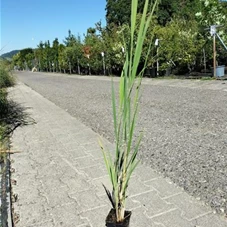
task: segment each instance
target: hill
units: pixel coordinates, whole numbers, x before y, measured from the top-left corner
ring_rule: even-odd
[[[9,52],[8,52],[1,55],[2,58],[11,58],[21,50],[14,50]]]

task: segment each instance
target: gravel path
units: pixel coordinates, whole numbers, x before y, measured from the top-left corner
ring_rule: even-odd
[[[144,132],[143,142],[140,151],[140,159],[145,163],[164,175],[168,177],[195,197],[204,201],[212,207],[219,213],[227,214],[227,84],[219,81],[204,81],[192,86],[191,81],[167,81],[153,82],[146,79],[143,87],[138,126],[138,130]],[[19,79],[50,100],[67,111],[97,132],[104,135],[108,140],[113,141],[112,131],[112,121],[110,87],[110,79],[97,77],[90,78],[82,77],[74,77],[36,73],[16,73]]]

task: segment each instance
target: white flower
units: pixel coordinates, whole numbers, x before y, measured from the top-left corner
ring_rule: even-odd
[[[210,0],[206,0],[204,3],[204,4],[206,7],[210,4],[209,1]]]
[[[202,16],[202,12],[198,12],[194,15],[197,17],[198,17]]]
[[[219,35],[223,35],[224,33],[222,29],[220,32],[219,30]]]

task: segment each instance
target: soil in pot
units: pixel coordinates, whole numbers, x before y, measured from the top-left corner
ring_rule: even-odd
[[[129,224],[131,215],[131,211],[125,211],[125,218],[123,222],[117,223],[116,218],[116,213],[114,209],[111,209],[106,219],[106,227],[129,227]]]

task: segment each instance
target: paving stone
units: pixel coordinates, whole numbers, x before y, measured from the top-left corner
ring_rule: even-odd
[[[145,185],[140,179],[134,176],[132,176],[129,183],[128,189],[128,193],[129,197],[134,197],[134,196],[139,194],[142,193],[149,191],[150,191],[154,190],[149,186]]]
[[[17,214],[18,212],[20,219],[20,221],[18,226],[24,227],[31,226],[35,224],[40,222],[41,220],[44,221],[49,221],[51,217],[47,217],[46,214],[46,212],[44,206],[38,203],[34,203],[32,204],[28,204],[24,205],[24,204],[19,206],[19,203],[15,208]]]
[[[189,200],[189,195],[185,193],[183,193],[176,196],[171,197],[164,200],[170,203],[174,204],[181,210],[183,217],[189,220],[195,219],[203,215],[210,213],[212,213],[212,210],[208,208],[208,207],[204,205],[199,201],[197,201],[193,198],[190,198]]]
[[[83,157],[79,157],[75,160],[76,162],[77,168],[80,169],[91,168],[89,167],[99,166],[104,163],[100,163],[97,161],[95,161],[91,155],[87,155]]]
[[[176,208],[174,205],[167,202],[160,198],[157,192],[155,191],[152,191],[145,193],[132,197],[132,201],[136,201],[140,202],[141,206],[146,210],[146,215],[151,218],[152,217],[169,211]]]
[[[110,178],[107,174],[106,176],[94,179],[95,180],[91,180],[91,183],[94,185],[96,193],[99,196],[106,195],[106,194],[105,190],[103,186],[104,184],[106,188],[111,191],[112,189],[112,185],[110,181]]]
[[[89,225],[89,224],[86,219],[81,219],[78,213],[78,207],[73,204],[66,204],[68,205],[59,206],[54,208],[50,211],[54,219],[55,225],[56,226],[60,226],[69,227],[83,225],[85,224]]]
[[[79,144],[79,145],[83,146],[86,145],[90,145],[92,147],[94,143],[95,139],[96,140],[98,144],[98,137],[96,136],[93,138],[89,136],[84,136],[86,137],[80,137],[78,138]]]
[[[52,135],[53,135],[55,139],[59,137],[68,136],[71,134],[68,130],[65,129],[64,131],[61,127],[57,126],[58,127],[50,127],[50,128],[49,130]],[[49,128],[49,123],[48,126]]]
[[[142,207],[143,207],[141,203],[141,201],[139,201],[133,198],[127,198],[126,203],[125,205],[127,210],[134,211],[135,209],[139,209],[139,207],[142,211]]]
[[[40,184],[41,183],[43,190],[49,189],[52,190],[54,188],[59,188],[64,187],[67,185],[61,180],[62,176],[63,175],[58,175],[60,176],[50,177],[46,177],[39,179]]]
[[[144,210],[140,208],[133,210],[132,213],[130,221],[130,227],[139,227],[137,226],[142,227],[164,227],[163,225],[159,225],[154,223],[152,220],[153,219],[147,218],[148,217],[144,214]]]
[[[74,201],[69,197],[68,192],[68,188],[66,185],[65,187],[51,188],[51,191],[50,188],[43,189],[45,190],[43,191],[42,191],[41,195],[46,198],[48,204],[48,208],[49,207],[51,208],[60,206],[64,204],[68,204],[75,203],[75,201]]]
[[[99,166],[94,166],[87,168],[82,168],[84,169],[80,171],[84,172],[89,178],[90,179],[94,179],[102,177],[106,175],[107,175],[107,174],[105,170]]]
[[[135,173],[141,181],[147,181],[154,180],[160,178],[160,175],[154,172],[151,168],[147,167],[144,166],[144,165],[140,165],[136,168]]]
[[[28,187],[24,186],[22,187],[15,187],[14,194],[17,194],[18,198],[18,200],[16,204],[19,206],[23,205],[26,206],[29,204],[36,204],[39,200],[40,204],[46,205],[47,201],[46,201],[45,197],[42,196],[40,190],[35,187]]]
[[[85,149],[87,152],[91,152],[95,150],[102,154],[101,149],[99,145],[98,140],[97,141],[93,141],[93,143],[91,144],[84,144],[82,145]]]
[[[75,140],[70,143],[67,143],[63,144],[64,150],[68,152],[69,153],[75,154],[75,156],[82,157],[86,155],[84,155],[85,153],[85,149],[81,146],[80,146],[78,142],[75,142]],[[83,155],[83,156],[79,154],[81,153],[79,152],[84,152],[82,153]],[[71,136],[73,137],[72,134]],[[78,152],[78,156],[77,154]]]
[[[197,219],[192,221],[194,227],[208,227],[206,226],[215,227],[225,227],[227,226],[226,222],[227,220],[226,220],[227,218],[225,217],[218,216],[214,214],[210,214],[197,218]]]
[[[31,222],[30,221],[26,223],[22,223],[22,221],[20,221],[15,225],[18,227],[45,227],[43,226],[48,227],[55,227],[54,220],[52,219],[48,219],[44,220],[44,219],[41,221],[37,221],[39,222],[34,221],[31,225]]]
[[[63,174],[62,173],[62,169],[59,169],[57,164],[53,162],[50,161],[49,165],[43,165],[42,168],[37,168],[37,171],[38,173],[36,177],[38,179],[45,177],[51,177],[49,178],[59,175]]]
[[[51,220],[45,220],[47,221],[43,220],[41,222],[33,224],[34,225],[29,225],[29,227],[45,227],[43,226],[48,227],[55,227],[54,220],[50,219]],[[25,227],[24,225],[23,227]]]
[[[90,133],[91,131],[91,129],[87,127],[77,120],[78,119],[73,118],[73,121],[75,121],[75,127],[71,128],[66,128],[66,129],[69,134],[73,134],[74,136],[83,134]],[[78,138],[77,136],[76,138]]]
[[[158,178],[158,179],[153,180],[145,182],[145,183],[147,186],[151,186],[153,188],[158,192],[160,197],[163,198],[167,198],[167,197],[176,195],[182,193],[183,191],[182,189],[178,188],[169,181],[166,179],[162,178]]]
[[[40,181],[38,181],[35,177],[37,176],[33,175],[20,175],[20,176],[15,174],[14,176],[13,174],[13,178],[17,181],[17,185],[15,187],[16,189],[18,185],[18,189],[20,186],[20,188],[24,186],[24,190],[29,189],[27,190],[34,188],[39,188],[41,185]]]
[[[107,216],[110,209],[106,206],[104,206],[94,209],[86,211],[81,213],[80,215],[82,218],[86,218],[89,222],[90,223],[92,223],[92,227],[104,227],[105,225],[105,220]],[[95,212],[95,216],[94,214]]]
[[[81,170],[78,169],[76,165],[76,162],[75,164],[71,161],[74,161],[70,159],[70,157],[67,158],[67,156],[64,157],[62,156],[63,163],[64,161],[67,165],[67,167],[64,167],[70,171],[65,170],[62,175],[74,176],[76,174],[80,175],[85,177],[85,173]],[[67,172],[67,174],[63,174],[66,172]]]
[[[56,134],[55,139],[64,146],[67,144],[72,144],[74,142],[74,138],[71,134],[68,134],[64,135],[57,135]]]
[[[15,170],[15,174],[14,172],[13,177],[25,177],[31,175],[37,175],[37,169],[35,168],[30,168],[32,169],[28,171],[28,166],[34,166],[35,164],[35,162],[31,161],[28,157],[27,155],[25,159],[23,155],[22,157],[21,155],[19,156],[14,156],[16,159],[17,157],[21,159],[21,160],[25,160],[22,162],[22,161],[18,163],[18,165],[16,169]]]
[[[89,210],[93,210],[93,209],[101,207],[106,206],[106,203],[94,194],[93,191],[90,190],[86,191],[85,191],[74,193],[68,195],[77,202],[79,206],[79,211],[84,212]]]
[[[97,159],[98,160],[102,159],[103,163],[104,163],[102,152],[100,148],[95,148],[97,149],[90,148],[92,149],[88,149],[87,148],[86,153],[92,156],[95,161]]]
[[[195,227],[192,222],[188,222],[188,220],[182,218],[181,213],[181,211],[177,209],[167,212],[161,214],[152,218],[152,221],[156,224],[161,224],[165,227]]]
[[[56,155],[60,155],[62,151],[65,151],[65,147],[55,139],[51,141],[48,141],[48,142],[45,148],[45,156],[46,154],[48,158],[50,156],[55,157]],[[40,151],[41,152],[36,154],[40,154],[43,155],[43,150],[42,152]],[[40,150],[37,146],[36,151],[39,150]]]
[[[65,153],[65,158],[66,156],[68,160],[71,160],[69,161],[77,166],[78,162],[78,160],[77,159],[89,157],[89,155],[82,149],[75,149],[77,150],[72,150],[70,151],[66,150]]]
[[[76,227],[94,227],[90,224],[81,224],[83,225],[79,225]]]
[[[92,185],[85,179],[87,178],[82,178],[81,176],[75,175],[75,177],[63,177],[62,176],[61,181],[65,183],[69,188],[68,192],[70,193],[77,192],[87,191],[87,190],[91,189]]]

